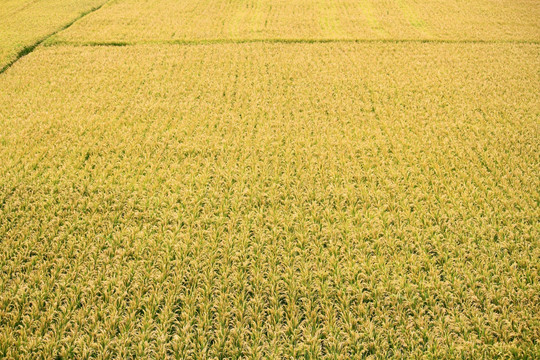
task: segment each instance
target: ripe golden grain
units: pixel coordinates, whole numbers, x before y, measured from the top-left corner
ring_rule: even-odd
[[[83,14],[103,4],[106,0],[3,0],[0,4],[0,71],[6,66],[15,60],[21,55],[32,51],[36,44],[76,19]]]
[[[74,43],[118,42],[139,43],[170,41],[191,41],[202,40],[213,41],[257,39],[302,39],[306,40],[337,39],[385,39],[390,40],[407,39],[503,41],[513,40],[522,41],[540,41],[540,33],[538,21],[540,17],[540,3],[536,0],[475,0],[464,2],[460,0],[430,1],[405,0],[393,1],[367,0],[260,0],[256,1],[236,0],[157,0],[151,1],[119,0],[88,16],[57,36],[51,41]]]
[[[540,199],[539,46],[532,44],[275,44],[257,43],[184,46],[71,47],[59,46],[40,48],[0,76],[0,331],[0,354],[5,357],[294,358],[428,357],[441,358],[534,357],[538,352]]]

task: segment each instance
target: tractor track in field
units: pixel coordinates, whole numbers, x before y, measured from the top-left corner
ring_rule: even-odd
[[[524,44],[539,45],[540,41],[534,40],[485,40],[477,39],[463,40],[441,39],[335,39],[297,38],[264,38],[260,39],[209,39],[187,40],[160,40],[138,41],[92,41],[78,42],[58,40],[51,41],[43,45],[48,47],[53,46],[79,46],[83,47],[102,46],[120,47],[127,46],[152,45],[201,45],[224,44],[274,43],[281,44],[301,44],[342,43],[383,43],[396,44],[403,43],[450,44]]]

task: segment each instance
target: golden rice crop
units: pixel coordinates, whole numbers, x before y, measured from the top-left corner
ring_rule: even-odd
[[[540,200],[539,46],[534,44],[352,43],[306,44],[235,44],[98,47],[57,46],[40,48],[0,75],[0,356],[11,358],[61,357],[236,358],[532,358],[539,354],[540,286],[539,278]]]
[[[19,53],[29,52],[35,44],[61,28],[71,21],[75,20],[79,16],[104,3],[104,0],[3,0],[0,3],[0,72],[6,66],[17,59]]]
[[[118,0],[104,6],[101,10],[86,17],[50,41],[77,43],[123,42],[136,43],[167,41],[273,39],[433,39],[460,40],[516,40],[539,41],[540,2],[536,0],[472,0],[465,2],[461,0],[429,1],[405,0],[393,1],[371,0],[206,0],[158,0],[152,1]]]

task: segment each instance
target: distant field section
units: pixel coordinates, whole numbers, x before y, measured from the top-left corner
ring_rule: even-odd
[[[18,57],[20,53],[33,46],[53,33],[61,29],[75,20],[82,15],[102,5],[107,0],[0,0],[0,70]]]
[[[112,42],[139,42],[214,40],[278,39],[342,39],[435,40],[536,41],[540,40],[539,20],[540,16],[540,2],[535,0],[502,1],[475,0],[471,1],[453,0],[422,1],[412,0],[389,1],[385,0],[358,1],[354,0],[197,0],[160,0],[154,1],[120,0],[109,3],[98,11],[86,17],[56,37],[56,41],[81,43]]]

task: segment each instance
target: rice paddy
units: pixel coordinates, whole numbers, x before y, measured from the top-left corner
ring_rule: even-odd
[[[101,10],[83,19],[50,40],[58,42],[81,44],[125,42],[130,43],[213,40],[218,41],[234,40],[239,41],[252,40],[295,39],[306,40],[337,39],[360,40],[369,39],[404,40],[409,39],[499,41],[540,41],[540,3],[535,0],[501,1],[475,0],[465,4],[460,0],[430,1],[405,0],[393,1],[372,0],[368,1],[344,0],[201,0],[197,1],[181,0],[158,0],[154,1],[118,0],[105,5]]]
[[[540,70],[539,4],[535,1],[463,2],[381,1],[142,1],[120,0],[86,5],[73,2],[54,26],[42,26],[23,41],[34,47],[24,56],[9,55],[0,79],[0,358],[354,359],[415,358],[537,358],[540,354]],[[0,9],[0,20],[17,10],[27,22],[32,14],[45,14],[10,0]],[[16,55],[19,40],[5,35],[0,24],[0,40]],[[28,2],[28,7],[48,8],[54,1]]]
[[[34,50],[35,46],[53,34],[59,31],[87,13],[94,10],[103,4],[105,0],[1,0],[0,5],[0,73],[6,70],[19,56],[24,55]]]

